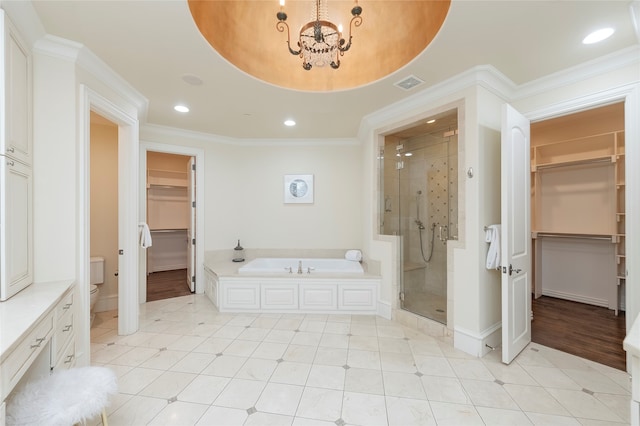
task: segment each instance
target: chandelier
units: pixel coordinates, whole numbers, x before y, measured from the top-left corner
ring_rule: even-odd
[[[303,59],[303,69],[310,70],[313,66],[320,67],[329,65],[334,69],[338,69],[340,65],[340,56],[350,49],[352,41],[352,28],[361,26],[362,20],[362,8],[355,1],[355,5],[351,10],[352,18],[349,25],[349,33],[348,42],[343,38],[341,25],[337,26],[328,20],[326,0],[315,0],[315,6],[313,11],[312,20],[301,27],[297,44],[298,49],[294,50],[291,46],[291,39],[289,27],[286,21],[287,15],[284,11],[284,0],[280,0],[280,10],[277,14],[278,21],[275,25],[279,32],[287,32],[287,43],[289,51],[292,55],[296,55]]]

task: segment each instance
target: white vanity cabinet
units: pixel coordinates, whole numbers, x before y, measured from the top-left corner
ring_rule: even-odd
[[[77,315],[74,303],[74,283],[70,281],[55,282],[34,284],[10,299],[0,304],[0,377],[0,403],[4,403],[13,390],[32,379],[48,375],[54,369],[72,367],[75,361],[75,340],[74,319]]]
[[[55,326],[51,344],[51,351],[50,366],[53,370],[70,368],[75,365],[75,316],[74,293],[70,290],[55,307]]]
[[[32,133],[32,80],[31,53],[4,11],[0,9],[2,60],[0,84],[0,121],[0,207],[0,301],[6,300],[32,282],[33,273],[32,214],[33,210]]]
[[[33,272],[32,217],[33,184],[32,169],[10,158],[0,156],[0,290],[0,301],[4,301],[32,283]]]

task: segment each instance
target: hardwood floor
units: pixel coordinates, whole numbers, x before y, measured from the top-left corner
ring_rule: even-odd
[[[179,269],[170,271],[154,272],[148,275],[147,280],[147,302],[182,296],[191,294],[186,278],[186,269]]]
[[[626,331],[624,311],[615,316],[614,311],[604,308],[546,296],[542,296],[538,299],[533,299],[532,341],[553,348],[621,370],[626,370],[626,354],[623,348],[622,344]]]

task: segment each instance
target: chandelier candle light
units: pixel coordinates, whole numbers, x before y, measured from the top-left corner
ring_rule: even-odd
[[[351,10],[352,18],[350,22],[348,43],[342,35],[342,25],[337,26],[328,20],[327,13],[326,0],[315,0],[314,20],[302,26],[297,44],[298,50],[292,49],[289,26],[286,22],[288,16],[284,11],[285,0],[280,0],[280,11],[276,14],[278,21],[275,25],[279,32],[287,32],[287,41],[289,52],[293,55],[300,56],[303,60],[303,68],[308,71],[314,66],[321,67],[329,65],[334,69],[338,69],[340,65],[340,57],[351,48],[353,27],[358,27],[362,24],[361,9],[356,0],[355,5]]]

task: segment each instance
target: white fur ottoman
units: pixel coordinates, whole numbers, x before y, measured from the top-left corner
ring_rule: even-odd
[[[117,393],[117,380],[115,375],[110,369],[103,367],[84,367],[63,370],[43,379],[28,384],[19,392],[8,400],[6,410],[6,425],[72,425],[88,420],[101,413],[103,424],[107,426],[105,409],[109,401],[109,395]]]

